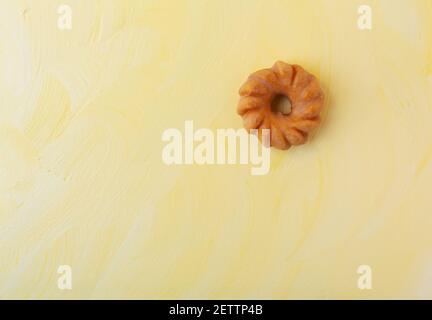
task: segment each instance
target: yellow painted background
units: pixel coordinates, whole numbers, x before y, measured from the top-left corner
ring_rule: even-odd
[[[254,0],[67,0],[0,0],[0,298],[358,298],[432,298],[432,2],[428,0],[307,0]],[[251,71],[270,66],[276,59],[300,64],[319,77],[328,97],[322,123],[309,144],[286,151],[271,151],[271,172],[265,177],[250,176],[250,166],[165,166],[161,159],[163,130],[174,127],[182,128],[185,120],[194,120],[195,126],[212,128],[240,128],[242,124],[235,111],[239,87]],[[57,7],[64,2],[73,8],[73,30],[64,32],[57,28]],[[361,32],[357,27],[357,7],[363,3],[373,7],[373,30]],[[73,268],[73,290],[61,292],[57,287],[57,266],[66,264]],[[356,268],[365,263],[373,269],[373,290],[358,290]]]

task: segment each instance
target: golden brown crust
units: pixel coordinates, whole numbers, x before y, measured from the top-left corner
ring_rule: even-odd
[[[243,117],[244,126],[247,130],[254,129],[270,129],[270,145],[276,148],[286,150],[292,145],[297,145],[304,144],[307,140],[308,134],[319,125],[320,120],[319,116],[324,104],[324,94],[317,79],[298,65],[290,65],[278,60],[272,68],[260,70],[251,74],[242,86],[239,91],[241,97],[237,109],[238,114]],[[285,95],[291,102],[291,112],[287,115],[276,113],[271,110],[271,105],[274,98],[279,95]]]

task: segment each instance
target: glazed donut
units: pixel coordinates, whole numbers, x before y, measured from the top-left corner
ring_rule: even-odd
[[[307,140],[308,134],[319,125],[320,120],[319,116],[324,104],[324,94],[317,79],[298,65],[290,65],[283,62],[279,61],[274,64],[272,68],[260,70],[250,75],[239,91],[241,97],[237,109],[238,114],[242,116],[245,129],[249,130],[254,129],[270,129],[270,145],[278,149],[286,150],[292,145],[297,145],[304,144]],[[288,98],[291,103],[291,110],[287,115],[279,111],[273,110],[272,104],[278,96],[284,96]]]

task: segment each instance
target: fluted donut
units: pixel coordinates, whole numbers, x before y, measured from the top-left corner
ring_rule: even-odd
[[[244,125],[247,130],[254,129],[270,129],[270,145],[278,149],[287,149],[292,145],[298,145],[303,144],[307,141],[308,135],[311,131],[319,125],[320,120],[319,116],[324,104],[324,94],[317,79],[298,65],[292,65],[279,61],[274,64],[272,68],[260,70],[250,75],[245,83],[241,86],[239,93],[241,97],[237,109],[238,114],[242,116]],[[272,103],[275,98],[281,95],[285,96],[291,101],[291,112],[287,115],[272,110]]]

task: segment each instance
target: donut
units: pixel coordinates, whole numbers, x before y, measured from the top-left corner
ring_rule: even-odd
[[[257,129],[262,133],[262,129],[270,129],[270,146],[284,151],[292,146],[306,143],[309,133],[320,124],[320,114],[324,104],[324,93],[317,79],[298,65],[291,65],[278,60],[271,68],[260,70],[251,74],[239,90],[240,98],[237,108],[237,112],[243,119],[243,124],[246,130]],[[291,109],[289,113],[284,113],[271,107],[278,97],[287,97],[291,103]]]

